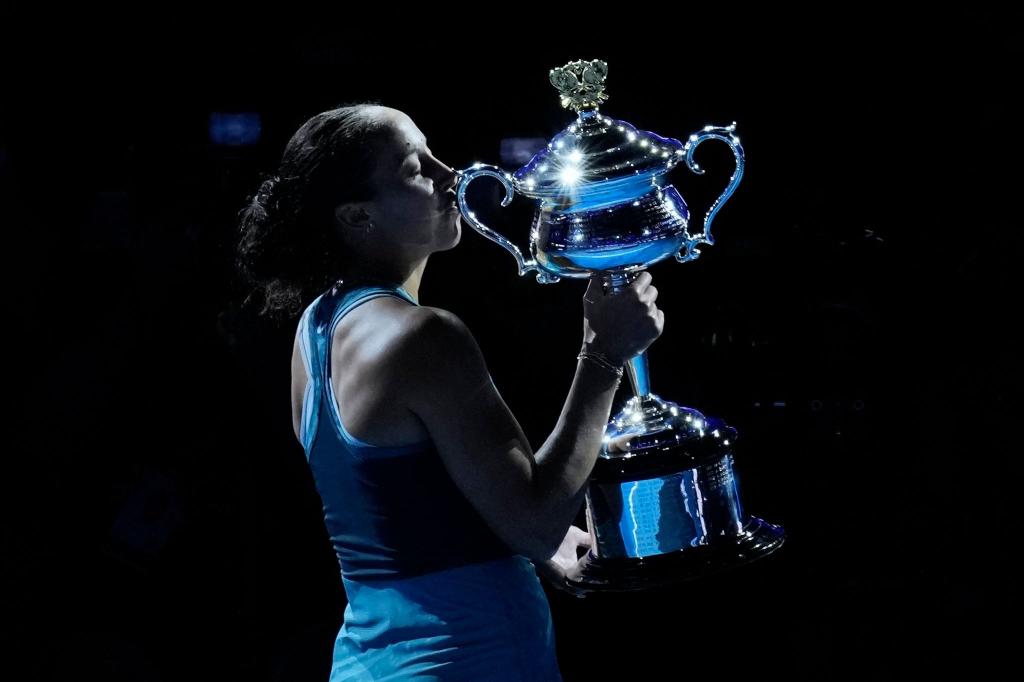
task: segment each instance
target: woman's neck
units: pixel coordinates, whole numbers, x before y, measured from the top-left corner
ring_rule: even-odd
[[[340,279],[363,279],[372,280],[399,286],[412,296],[413,300],[419,301],[419,288],[423,272],[430,254],[410,262],[398,263],[393,261],[385,263],[362,260],[356,265],[351,265],[345,269],[345,275]]]

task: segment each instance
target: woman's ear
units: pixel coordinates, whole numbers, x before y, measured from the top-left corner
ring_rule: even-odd
[[[336,206],[334,212],[336,221],[339,226],[343,228],[360,231],[365,231],[371,222],[371,217],[368,211],[361,204],[355,203],[344,203]]]

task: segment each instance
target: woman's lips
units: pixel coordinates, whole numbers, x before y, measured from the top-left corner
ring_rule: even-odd
[[[453,193],[451,193],[448,199],[442,206],[442,211],[448,211],[457,210],[458,208],[457,196]]]

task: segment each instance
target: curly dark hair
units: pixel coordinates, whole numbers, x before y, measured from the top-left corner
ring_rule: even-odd
[[[246,198],[246,205],[238,214],[239,237],[235,249],[236,267],[248,292],[242,306],[260,305],[258,315],[280,322],[298,315],[305,304],[335,281],[344,267],[345,259],[335,227],[334,207],[344,202],[372,200],[374,192],[370,179],[377,144],[386,135],[387,127],[366,113],[379,102],[361,102],[318,113],[299,127],[285,147],[277,173],[265,178],[256,193]]]

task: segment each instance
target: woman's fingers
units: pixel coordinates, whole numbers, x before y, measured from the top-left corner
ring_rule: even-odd
[[[579,544],[588,547],[592,547],[592,541],[589,533],[576,526],[571,526],[571,531],[573,535],[573,539]]]
[[[639,292],[647,288],[652,280],[652,275],[645,269],[630,285]]]

